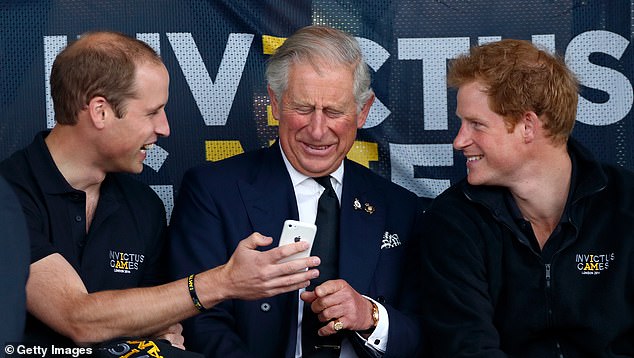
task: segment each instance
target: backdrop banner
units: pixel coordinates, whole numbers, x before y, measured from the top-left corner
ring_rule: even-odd
[[[632,47],[634,7],[631,1],[575,0],[550,1],[536,0],[444,0],[303,0],[141,0],[75,1],[2,0],[0,6],[0,160],[28,144],[37,132],[51,127],[55,124],[48,80],[54,58],[64,46],[84,32],[92,30],[116,30],[146,41],[160,53],[171,75],[170,98],[166,109],[171,128],[171,136],[161,139],[147,157],[145,170],[138,178],[152,186],[165,203],[169,216],[184,170],[206,161],[214,161],[269,145],[277,136],[277,124],[270,114],[264,71],[267,58],[296,29],[311,24],[330,25],[357,36],[371,71],[376,98],[365,127],[361,129],[349,157],[421,196],[433,198],[465,175],[465,158],[451,147],[460,124],[455,114],[456,90],[446,88],[447,62],[474,45],[504,38],[527,39],[563,56],[582,84],[574,135],[601,160],[634,170],[633,59]]]

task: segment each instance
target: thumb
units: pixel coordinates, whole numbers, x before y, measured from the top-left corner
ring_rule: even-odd
[[[271,237],[265,236],[257,232],[254,232],[245,239],[239,243],[249,249],[255,249],[262,246],[267,246],[271,244],[273,240]]]
[[[317,297],[317,295],[313,292],[315,291],[304,291],[300,296],[300,297],[304,302],[309,304],[313,302]]]

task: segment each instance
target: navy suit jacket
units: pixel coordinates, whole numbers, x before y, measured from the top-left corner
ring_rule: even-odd
[[[254,232],[273,237],[275,242],[268,248],[277,247],[284,219],[298,219],[298,211],[291,180],[283,161],[279,146],[277,143],[268,148],[246,153],[215,163],[208,163],[189,170],[184,177],[170,223],[169,267],[173,280],[226,263],[240,241]],[[417,196],[347,159],[345,164],[341,204],[339,273],[355,290],[376,300],[386,307],[389,317],[389,332],[386,356],[412,357],[418,354],[422,339],[416,314],[420,289],[408,281],[416,281],[417,274],[406,268],[408,246],[415,237],[416,222],[422,210]],[[187,349],[203,352],[209,357],[294,357],[297,325],[298,295],[297,291],[254,301],[232,300],[226,301],[184,323]],[[397,235],[402,245],[381,250],[384,235]],[[363,205],[367,203],[374,206],[375,210],[371,215],[363,209],[355,210],[353,204],[356,198]]]

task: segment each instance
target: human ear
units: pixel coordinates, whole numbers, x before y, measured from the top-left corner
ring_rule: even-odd
[[[362,128],[365,123],[370,110],[373,103],[375,99],[375,95],[373,93],[367,101],[366,101],[357,117],[357,128]]]
[[[279,115],[280,108],[277,98],[276,94],[273,91],[270,86],[267,85],[267,91],[269,96],[271,108],[271,111],[274,118],[279,121],[280,116]]]
[[[96,128],[101,129],[105,126],[106,114],[107,108],[109,108],[108,102],[105,98],[100,96],[96,96],[91,99],[88,104],[88,109],[89,115],[91,122]]]
[[[522,134],[525,143],[529,143],[534,140],[538,132],[541,128],[541,119],[537,116],[535,112],[529,111],[523,114],[521,119],[522,129]]]

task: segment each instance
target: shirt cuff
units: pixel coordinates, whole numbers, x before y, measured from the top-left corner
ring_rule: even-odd
[[[365,342],[365,346],[369,347],[382,353],[385,353],[387,347],[388,339],[389,323],[389,319],[387,311],[384,306],[383,306],[372,298],[365,296],[364,297],[377,305],[379,312],[379,320],[377,326],[367,340],[357,332],[355,332],[360,339]]]

